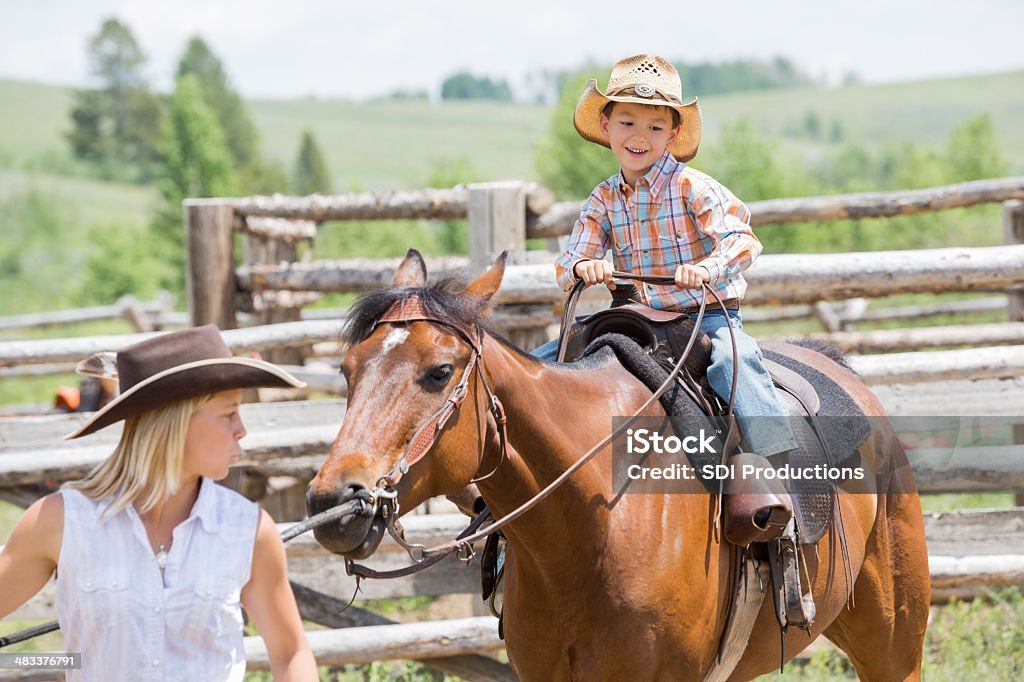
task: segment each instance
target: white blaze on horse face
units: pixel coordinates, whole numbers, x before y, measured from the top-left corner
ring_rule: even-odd
[[[379,357],[384,355],[399,345],[407,339],[409,335],[409,331],[402,327],[396,327],[389,332],[382,345]]]

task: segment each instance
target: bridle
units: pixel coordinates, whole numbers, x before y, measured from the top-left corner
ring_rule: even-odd
[[[486,509],[455,539],[430,548],[408,543],[398,519],[397,482],[416,463],[425,457],[435,444],[448,420],[458,411],[468,392],[470,377],[477,371],[486,392],[490,411],[496,422],[501,448],[498,463],[491,472],[472,481],[476,482],[491,477],[507,457],[507,419],[502,403],[488,386],[483,370],[483,330],[477,325],[471,330],[431,314],[417,296],[395,302],[379,319],[376,324],[426,321],[451,329],[471,347],[471,355],[459,383],[441,407],[418,427],[398,462],[389,472],[379,479],[370,494],[368,515],[373,516],[380,509],[388,531],[399,545],[406,549],[414,563],[409,567],[388,571],[378,571],[349,559],[345,560],[347,573],[358,578],[397,578],[423,570],[454,552],[468,562],[474,555],[473,544],[505,527],[538,504],[619,435],[623,433],[657,400],[666,392],[680,374],[696,340],[710,294],[727,315],[720,297],[705,283],[694,328],[687,345],[666,379],[644,404],[548,485],[516,509],[483,529],[479,530],[490,514]],[[580,293],[586,285],[580,279],[568,297],[560,335],[560,350],[564,345],[567,326]],[[653,277],[615,271],[614,276],[660,284],[672,284],[673,277]],[[731,396],[735,394],[737,371],[735,341],[733,345],[734,358]],[[481,464],[484,457],[482,443]]]
[[[474,331],[431,314],[417,295],[394,303],[379,319],[376,324],[393,323],[406,324],[417,321],[426,321],[443,326],[454,331],[470,346],[471,354],[460,381],[439,409],[423,422],[415,431],[398,462],[390,471],[378,480],[371,496],[379,495],[392,500],[397,493],[395,486],[406,473],[432,449],[448,421],[460,408],[468,392],[470,380],[476,369],[487,396],[488,408],[496,423],[500,442],[500,455],[498,464],[490,473],[472,480],[473,483],[489,478],[507,456],[507,419],[502,402],[489,387],[483,369],[483,330],[477,325]]]

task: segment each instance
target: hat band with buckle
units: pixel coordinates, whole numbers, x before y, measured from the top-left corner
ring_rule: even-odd
[[[647,83],[638,83],[636,85],[609,92],[607,97],[611,98],[618,97],[640,97],[646,99],[658,100],[677,105],[681,104],[680,100],[674,97],[666,95]]]

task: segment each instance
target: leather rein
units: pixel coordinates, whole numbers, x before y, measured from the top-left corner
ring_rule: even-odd
[[[430,452],[448,421],[460,408],[467,394],[471,376],[478,376],[486,393],[490,412],[499,435],[500,453],[498,463],[492,471],[470,482],[474,483],[493,476],[507,456],[507,417],[501,402],[488,385],[483,368],[483,330],[478,324],[471,330],[432,315],[417,296],[397,302],[383,314],[376,324],[391,323],[406,324],[417,321],[426,321],[451,329],[469,345],[472,353],[459,383],[439,409],[417,428],[398,463],[380,479],[369,493],[367,515],[374,516],[379,509],[392,538],[406,550],[414,563],[401,569],[378,571],[349,559],[344,560],[347,573],[358,578],[385,579],[403,577],[426,569],[452,553],[469,562],[475,554],[472,545],[507,526],[545,499],[618,436],[623,433],[657,400],[664,394],[679,376],[695,342],[710,294],[727,316],[727,311],[720,297],[706,284],[702,284],[702,296],[693,331],[687,344],[668,376],[648,400],[620,425],[584,454],[548,485],[510,513],[481,530],[490,513],[486,508],[454,539],[433,547],[407,543],[399,518],[399,508],[395,486],[411,467]],[[561,322],[558,359],[564,358],[566,336],[580,294],[587,285],[578,279],[567,299]],[[613,277],[663,285],[674,284],[672,276],[651,276],[615,271]],[[732,341],[734,359],[731,393],[726,414],[731,414],[738,373],[735,340]],[[481,443],[480,461],[482,466],[485,446]],[[727,325],[732,337],[732,325]]]

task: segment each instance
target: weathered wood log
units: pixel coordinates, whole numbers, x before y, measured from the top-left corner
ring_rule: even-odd
[[[955,592],[935,592],[936,601],[943,601],[953,594],[965,599],[982,593],[987,585],[1013,584],[1024,585],[1024,574],[1012,574],[1009,582],[1006,577],[1006,561],[1014,561],[1024,543],[1024,508],[924,513],[925,530],[934,585],[948,579],[957,587]],[[319,592],[347,602],[354,584],[344,573],[341,560],[320,547],[309,533],[293,540],[286,545],[290,575],[295,581]],[[362,586],[378,599],[421,594],[449,594],[476,592],[479,585],[478,563],[467,569],[460,563],[446,560],[414,578],[405,578],[392,581],[365,581]],[[406,515],[402,520],[412,541],[431,546],[452,538],[466,526],[466,518],[457,514]],[[54,585],[52,580],[41,592],[7,619],[48,618],[54,614]],[[402,549],[389,538],[385,538],[371,562],[378,566],[396,567],[408,560]],[[951,561],[957,557],[972,557],[968,563]],[[283,531],[292,524],[278,524],[278,530]],[[300,573],[311,582],[295,578]],[[342,584],[334,582],[335,576],[341,576]],[[430,576],[438,570],[438,580]]]
[[[317,223],[311,220],[300,220],[263,216],[247,216],[241,217],[236,226],[240,232],[270,240],[275,240],[292,243],[304,240],[314,240],[317,233]]]
[[[60,482],[83,475],[110,453],[120,434],[119,426],[111,426],[84,440],[62,443],[61,437],[75,429],[88,416],[76,414],[41,417],[25,417],[0,420],[0,487],[43,483],[49,480]],[[317,401],[242,406],[242,416],[250,432],[243,441],[243,465],[259,468],[265,462],[268,475],[308,475],[315,463],[304,459],[295,462],[292,470],[284,460],[296,457],[322,457],[330,448],[344,415],[344,401]],[[923,384],[876,384],[872,388],[889,414],[901,416],[918,415],[1024,415],[1024,376],[1010,379],[970,381],[940,381]],[[871,369],[875,376],[889,382],[895,375],[922,372],[915,379],[929,376],[929,363],[942,365],[945,355],[964,351],[942,351],[928,354],[907,354],[913,356],[930,356],[920,371],[899,355],[860,357],[852,360],[862,363],[880,359],[888,361],[891,372],[887,376],[878,365]],[[991,352],[973,354],[970,360],[982,363]],[[978,368],[976,363],[962,371],[972,375]]]
[[[24,364],[75,363],[96,352],[113,351],[155,336],[151,333],[74,338],[70,339],[48,339],[25,341],[0,341],[0,368]],[[282,323],[242,329],[224,330],[222,334],[228,346],[236,353],[249,353],[287,345],[300,345],[341,339],[341,323],[336,320],[323,320]]]
[[[474,559],[468,565],[458,561],[445,559],[430,570],[413,576],[391,580],[376,580],[362,582],[359,599],[387,599],[423,595],[474,593],[478,591],[480,583],[479,559]],[[294,539],[286,544],[290,579],[316,591],[348,602],[355,590],[355,580],[346,574],[343,561],[320,546],[310,532]],[[468,525],[468,519],[460,514],[411,514],[403,518],[403,524],[411,541],[431,546],[439,544],[455,537]],[[54,613],[54,584],[51,580],[42,592],[8,617],[12,619],[47,618]],[[407,566],[411,561],[405,551],[390,538],[386,537],[369,563],[373,566],[387,570]],[[281,533],[293,524],[276,524]]]
[[[988,484],[992,489],[1003,489],[1024,490],[1024,445],[1008,445],[1004,446],[967,446],[936,448],[921,448],[909,451],[908,454],[918,485],[929,490],[942,489],[957,489],[960,482],[976,482]]]
[[[349,259],[278,265],[243,266],[237,270],[238,287],[243,291],[254,291],[268,289],[279,290],[359,293],[389,287],[401,259]],[[428,271],[433,281],[452,274],[465,272],[470,264],[466,257],[426,258]]]
[[[468,189],[462,185],[451,188],[432,188],[408,191],[374,192],[326,196],[316,195],[305,197],[261,196],[232,200],[233,209],[241,216],[262,216],[319,222],[331,220],[343,221],[350,220],[436,219],[441,220],[466,218],[468,213]],[[547,212],[554,202],[554,196],[548,188],[534,183],[524,183],[527,199],[527,207],[533,214]]]
[[[814,301],[882,296],[900,293],[999,290],[1024,284],[1024,245],[1007,247],[989,247],[809,255],[772,255],[759,258],[745,275],[751,284],[745,299],[748,304],[810,303]],[[242,289],[316,290],[328,292],[360,292],[388,285],[396,262],[382,270],[377,262],[371,266],[353,261],[323,262],[239,269],[239,284]],[[534,303],[560,301],[566,294],[555,285],[551,265],[509,266],[495,301],[505,303]]]
[[[1024,177],[1005,178],[973,181],[926,189],[767,200],[747,203],[752,213],[751,223],[754,227],[782,223],[855,219],[915,214],[1015,199],[1024,199]],[[558,202],[546,213],[528,222],[526,235],[530,238],[548,238],[569,234],[581,211],[582,201]]]
[[[186,283],[191,324],[195,326],[212,323],[222,329],[233,329],[236,325],[234,295],[234,243],[233,239],[234,215],[230,201],[218,199],[192,199],[184,201],[184,218],[188,259]]]
[[[935,381],[926,383],[879,385],[871,386],[872,392],[879,398],[888,414],[903,416],[919,415],[962,416],[984,415],[989,416],[1015,416],[1024,414],[1024,376],[1004,379],[960,380]]]
[[[404,659],[419,660],[502,650],[504,645],[497,635],[497,619],[487,616],[441,621],[377,626],[308,632],[307,637],[318,664],[332,666],[370,663],[374,661]],[[248,670],[269,670],[269,665],[265,644],[261,637],[245,637],[245,647]]]
[[[250,320],[253,324],[260,325],[284,321],[280,320],[269,321],[266,314],[281,311],[294,311],[297,319],[305,319],[301,312],[304,307],[316,303],[324,295],[320,292],[308,291],[256,291],[237,296],[238,312],[252,313]]]
[[[133,296],[125,296],[112,305],[100,306],[49,312],[0,317],[0,331],[5,331],[33,327],[43,327],[82,323],[92,321],[117,319],[123,317],[127,306],[136,305],[143,314],[156,320],[173,309],[175,296],[165,291],[157,295],[153,301],[139,303]]]
[[[232,204],[235,211],[242,216],[262,216],[321,222],[331,220],[417,219],[454,219],[466,217],[467,192],[464,187],[438,189],[433,188],[408,191],[372,192],[338,195],[313,195],[305,197],[273,196],[259,196],[234,200]]]
[[[943,326],[849,332],[812,333],[808,337],[829,343],[846,353],[862,353],[904,351],[923,348],[967,346],[1024,345],[1024,322],[1011,322],[970,325]]]
[[[526,201],[525,188],[521,182],[490,182],[469,184],[468,217],[470,270],[473,276],[483,272],[497,255],[504,251],[510,254],[517,254],[526,250]]]
[[[114,446],[120,436],[121,424],[114,424],[91,435],[88,439],[62,442],[62,437],[78,428],[91,415],[78,413],[0,419],[0,453],[25,449],[27,445],[63,445],[69,447],[83,447],[99,444]],[[240,407],[241,418],[250,431],[257,432],[308,424],[340,424],[345,414],[346,404],[344,400],[319,400],[272,403],[247,403]]]
[[[809,303],[814,301],[883,296],[899,293],[936,293],[954,291],[985,291],[1001,290],[1024,283],[1024,245],[1020,246],[938,249],[811,255],[778,255],[759,258],[745,275],[751,285],[744,302],[751,304],[778,303]]]
[[[292,587],[303,619],[333,628],[343,628],[387,625],[396,624],[392,620],[293,582]],[[429,667],[475,682],[516,682],[517,678],[508,666],[488,657],[470,654],[472,655],[448,656],[430,659],[425,662]]]
[[[112,452],[112,443],[91,441],[87,444],[69,444],[61,446],[58,440],[29,450],[0,451],[0,487],[6,487],[42,483],[67,481],[84,476]],[[251,432],[242,442],[244,452],[241,465],[328,451],[338,432],[339,422]]]
[[[749,204],[752,214],[752,224],[756,226],[777,223],[873,218],[917,214],[987,203],[1001,202],[1010,199],[1024,199],[1024,177],[979,180],[923,189],[849,194],[829,196],[764,200]]]
[[[992,588],[1024,585],[1024,555],[1018,554],[954,556],[937,556],[928,558],[932,576],[931,598],[933,603],[944,603],[955,597],[959,599],[970,599]]]
[[[947,301],[931,304],[892,307],[866,310],[855,316],[839,315],[844,322],[856,322],[883,321],[897,319],[908,319],[944,315],[959,315],[990,312],[1005,309],[1007,305],[1007,296],[994,296],[982,298],[972,298],[965,300]],[[744,322],[748,316],[744,312]]]
[[[869,384],[890,384],[911,383],[955,379],[988,379],[1024,376],[1024,346],[988,347],[983,352],[973,349],[896,353],[881,355],[853,356],[848,358],[855,371]]]

